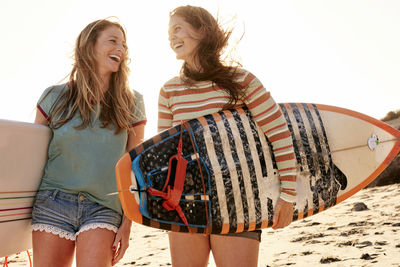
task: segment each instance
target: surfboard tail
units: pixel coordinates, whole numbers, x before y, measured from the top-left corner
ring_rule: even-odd
[[[350,125],[343,126],[343,128],[353,128],[361,133],[365,133],[365,136],[359,140],[360,143],[354,142],[353,147],[350,145],[346,145],[349,146],[343,149],[345,141],[337,143],[343,143],[341,147],[340,144],[333,152],[340,154],[347,155],[346,161],[350,162],[356,158],[357,163],[375,160],[377,161],[369,164],[375,168],[358,183],[355,187],[338,197],[337,204],[346,199],[365,187],[380,175],[399,153],[400,151],[400,131],[396,129],[384,122],[364,114],[348,109],[327,105],[317,104],[318,109],[322,112],[340,114],[344,117],[353,118],[354,125],[357,125],[357,127]],[[361,155],[356,157],[351,155],[351,150],[358,151],[356,150],[362,151]],[[371,155],[369,160],[366,156]],[[360,122],[356,122],[357,118]],[[353,136],[358,136],[362,134],[355,135]],[[342,126],[335,126],[339,128]]]

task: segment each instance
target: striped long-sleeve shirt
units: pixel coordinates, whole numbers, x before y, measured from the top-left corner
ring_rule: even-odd
[[[251,112],[254,119],[268,138],[272,145],[274,155],[276,160],[281,183],[281,198],[289,202],[294,202],[296,195],[296,176],[295,157],[291,135],[282,113],[279,107],[260,81],[251,73],[243,69],[238,69],[236,81],[246,90],[244,97],[236,104],[241,105],[245,104]],[[178,124],[182,121],[188,120],[216,112],[221,111],[231,98],[225,91],[220,89],[210,81],[199,82],[194,85],[187,85],[179,77],[175,77],[167,82],[160,90],[158,108],[158,131],[162,131]]]

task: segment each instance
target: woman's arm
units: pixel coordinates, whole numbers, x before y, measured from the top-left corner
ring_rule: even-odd
[[[160,90],[159,94],[158,103],[158,116],[157,131],[159,132],[167,129],[171,127],[172,127],[173,121],[173,117],[170,107],[169,109],[168,96],[166,92],[165,91],[163,86]]]
[[[124,255],[129,245],[129,239],[131,228],[132,222],[123,214],[122,222],[120,227],[115,237],[113,245],[113,249],[115,252],[113,260],[111,265],[114,265],[119,262],[119,261]],[[143,141],[144,137],[145,123],[139,124],[129,130],[127,144],[127,152],[134,148]]]
[[[46,126],[48,126],[48,120],[46,118],[38,108],[37,108],[36,112],[36,116],[34,122],[34,123],[39,124]]]
[[[247,82],[247,95],[243,100],[251,112],[255,121],[260,127],[271,143],[273,148],[273,152],[276,160],[281,186],[280,197],[277,202],[274,209],[273,225],[273,229],[283,228],[292,222],[293,210],[293,202],[296,197],[296,169],[295,156],[293,148],[292,138],[285,119],[279,107],[270,94],[256,77],[249,72],[246,78]]]
[[[142,124],[138,124],[134,127],[129,130],[127,144],[126,150],[128,152],[134,148],[138,145],[143,142],[144,139],[145,123],[140,123]]]

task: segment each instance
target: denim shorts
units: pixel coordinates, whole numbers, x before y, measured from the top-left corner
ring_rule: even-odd
[[[66,239],[75,241],[78,234],[84,231],[98,228],[102,228],[117,232],[122,220],[122,216],[115,211],[99,204],[89,200],[82,194],[73,194],[67,193],[57,190],[44,190],[37,193],[32,212],[32,231],[45,231],[59,236]]]

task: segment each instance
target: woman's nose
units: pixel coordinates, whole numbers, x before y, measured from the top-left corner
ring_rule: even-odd
[[[168,35],[168,40],[171,41],[175,39],[175,35],[176,34],[170,33]]]
[[[118,44],[117,46],[117,50],[123,52],[125,52],[125,46],[122,44]]]

